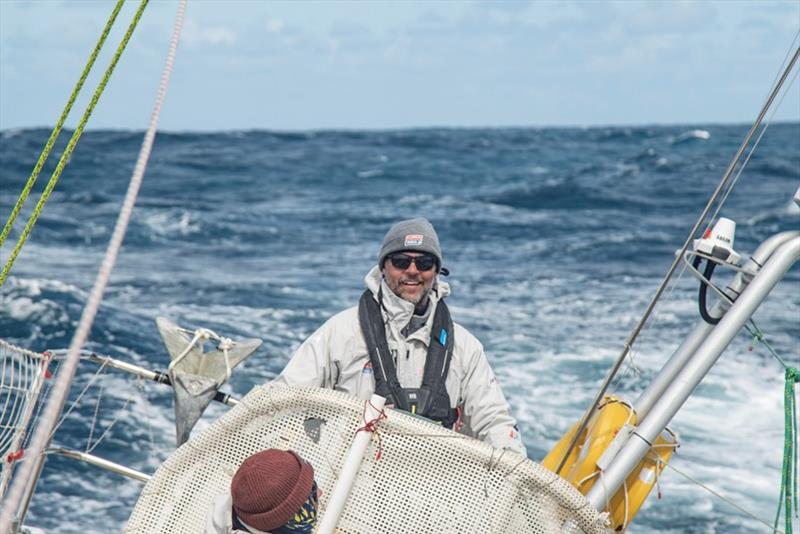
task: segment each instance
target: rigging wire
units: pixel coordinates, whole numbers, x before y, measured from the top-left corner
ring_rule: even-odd
[[[800,76],[800,69],[791,79],[785,90],[773,110],[769,118],[765,123],[749,152],[729,186],[721,199],[719,204],[711,218],[707,228],[711,228],[719,213],[723,207],[728,197],[733,190],[744,169],[747,165],[755,150],[758,146],[771,123],[772,119],[794,83]]]
[[[688,249],[698,230],[705,220],[712,207],[722,192],[754,134],[769,110],[777,94],[800,56],[800,47],[798,47],[788,65],[783,72],[731,162],[695,224],[691,230],[680,251],[676,256],[642,316],[624,344],[622,351],[613,365],[591,405],[585,412],[578,427],[555,472],[560,473],[586,427],[590,417],[605,394],[611,382],[628,354],[632,350],[632,346],[654,309],[677,267],[682,260],[683,255]]]
[[[728,198],[743,171],[772,121],[776,113],[794,83],[800,75],[799,70],[791,80],[770,115],[765,122],[764,126],[745,160],[741,165],[736,175],[712,216],[706,229],[710,229]],[[788,48],[786,53],[765,97],[764,103],[768,102],[770,93],[774,90],[780,77],[800,36],[800,30],[798,30]],[[675,280],[671,285],[669,292],[663,300],[670,301],[675,289],[684,276],[687,266],[684,264]],[[638,373],[634,360],[639,351],[632,350],[630,355],[628,369]],[[643,338],[650,332],[659,314],[654,313],[652,322],[647,324],[640,335]]]
[[[783,100],[800,73],[799,71],[790,81],[783,94],[779,99],[770,116],[764,123],[764,126],[745,160],[740,166],[736,175],[729,185],[718,206],[709,221],[706,230],[710,229],[733,189],[743,171],[746,166],[764,134],[769,127],[776,112],[782,104]],[[800,30],[798,30],[793,39],[771,85],[764,102],[769,101],[769,96],[775,89],[779,81],[779,75],[785,67],[793,49],[800,36]]]
[[[123,240],[150,155],[162,107],[168,87],[178,43],[183,25],[187,0],[181,0],[178,7],[171,41],[149,125],[142,144],[119,216],[93,288],[72,340],[67,357],[56,379],[46,408],[31,440],[30,452],[24,459],[17,476],[3,505],[0,517],[0,532],[8,532],[18,512],[26,487],[33,488],[40,472],[44,454],[55,421],[62,409],[80,357],[80,351],[89,333]],[[17,519],[24,520],[24,510]],[[146,5],[148,0],[142,0],[142,6]]]
[[[763,524],[773,531],[773,523],[772,524],[745,509],[695,478],[671,464],[667,463],[666,466],[667,467],[721,500],[732,507],[736,509],[745,515]],[[781,534],[785,533],[775,527],[774,532]]]
[[[744,160],[738,167],[738,172],[725,188],[725,192],[717,207],[706,226],[706,231],[712,227],[717,217],[735,186],[772,121],[777,111],[800,73],[799,71],[792,77],[766,121],[757,138]],[[791,66],[784,71],[785,66],[793,48],[800,35],[798,30],[789,48],[774,79],[764,105],[768,106],[776,91],[780,91],[780,85],[776,85],[780,80],[781,84],[786,80],[786,72],[791,71]],[[670,300],[675,288],[684,275],[686,268],[685,264],[681,269],[676,280],[672,283],[669,292],[666,296],[666,300]],[[637,352],[631,347],[628,369],[638,372],[634,359]],[[642,337],[652,328],[653,322],[647,324],[641,333]],[[797,58],[797,51],[792,60],[793,63]],[[658,315],[653,313],[654,321]],[[780,72],[784,72],[784,77],[780,76]],[[751,128],[751,134],[755,128]]]
[[[759,134],[737,172],[730,185],[726,190],[711,218],[709,223],[706,229],[711,228],[719,213],[727,201],[728,197],[733,190],[740,177],[773,120],[777,111],[796,80],[800,77],[800,69],[791,79],[771,112]],[[684,275],[687,267],[684,263],[674,282],[670,286],[670,290],[661,301],[667,301],[671,300],[673,292]],[[653,320],[644,327],[640,335],[643,340],[652,329],[658,318],[658,314],[654,311],[653,315]],[[638,351],[632,349],[630,353],[628,369],[631,369],[638,374],[638,369],[634,362],[634,358],[638,355]],[[785,58],[782,67],[786,64]],[[795,39],[800,35],[799,31]]]

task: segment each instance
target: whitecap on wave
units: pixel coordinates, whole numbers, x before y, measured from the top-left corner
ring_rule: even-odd
[[[12,128],[1,132],[0,134],[0,138],[4,139],[8,139],[19,136],[21,134],[26,130],[22,128]]]
[[[380,169],[369,169],[365,170],[357,171],[357,176],[360,178],[368,178],[380,176],[384,175],[384,171]]]
[[[197,233],[200,229],[200,223],[189,211],[181,209],[155,213],[145,216],[143,222],[156,236],[175,236],[173,235],[185,236]]]
[[[672,140],[672,144],[677,144],[696,139],[701,140],[708,140],[711,136],[709,132],[705,130],[699,129],[694,129],[682,133],[676,137]]]
[[[79,299],[85,298],[86,293],[75,286],[57,280],[35,279],[27,279],[10,277],[1,294],[3,298],[3,310],[11,319],[22,322],[27,321],[32,322],[43,321],[49,324],[60,324],[68,321],[68,316],[63,304],[42,296],[43,292],[71,295]]]
[[[759,212],[745,220],[742,224],[744,226],[756,226],[768,221],[774,221],[797,218],[800,214],[800,207],[794,201],[790,201],[781,207],[779,207]]]

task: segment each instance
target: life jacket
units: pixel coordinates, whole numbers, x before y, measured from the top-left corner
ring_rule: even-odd
[[[372,366],[375,383],[375,393],[386,398],[386,403],[391,404],[400,409],[427,418],[451,429],[458,418],[457,411],[451,407],[449,394],[446,389],[446,379],[452,357],[454,343],[453,324],[449,311],[443,300],[438,301],[433,320],[421,387],[417,388],[402,388],[397,377],[396,367],[388,346],[384,321],[380,306],[369,289],[362,294],[359,303],[359,320]]]

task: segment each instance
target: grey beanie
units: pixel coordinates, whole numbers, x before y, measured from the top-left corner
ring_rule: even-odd
[[[389,254],[402,251],[413,251],[430,253],[436,257],[440,269],[442,264],[442,254],[437,234],[429,221],[424,218],[416,218],[398,222],[390,228],[384,239],[383,244],[378,256],[378,265],[382,268],[385,259]]]

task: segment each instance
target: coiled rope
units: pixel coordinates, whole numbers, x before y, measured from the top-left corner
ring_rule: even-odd
[[[764,345],[773,357],[785,367],[784,406],[784,448],[781,475],[781,487],[776,515],[773,526],[773,530],[777,531],[782,510],[784,513],[784,533],[789,534],[793,533],[792,518],[798,518],[800,511],[798,504],[798,427],[795,385],[800,382],[800,370],[788,365],[784,359],[780,357],[766,339],[762,331],[754,323],[754,330],[748,329],[753,335],[753,344],[759,342]]]
[[[798,455],[797,444],[798,430],[796,400],[794,387],[800,380],[800,373],[797,369],[789,367],[785,372],[785,385],[784,398],[785,418],[784,453],[782,467],[781,489],[778,507],[773,528],[777,529],[782,507],[784,511],[785,529],[786,534],[792,534],[792,517],[797,518],[799,509],[798,504]]]
[[[31,232],[70,158],[84,130],[86,125],[135,29],[149,0],[142,1],[93,95],[53,172],[10,256],[0,274],[0,287],[4,283],[18,255]],[[18,200],[0,236],[0,248],[6,239],[46,160],[49,155],[73,104],[100,51],[124,1],[118,0],[102,34],[86,65],[82,74],[72,93],[66,106]]]
[[[46,406],[30,443],[29,450],[9,491],[0,515],[0,532],[9,532],[27,486],[35,486],[44,451],[47,447],[52,429],[64,405],[69,388],[80,358],[80,351],[87,338],[124,237],[151,151],[163,103],[167,90],[185,14],[186,0],[181,0],[178,8],[168,54],[155,102],[149,127],[145,135],[119,216],[93,288],[70,345],[67,356],[56,379]],[[147,5],[147,0],[142,0],[142,6]]]

